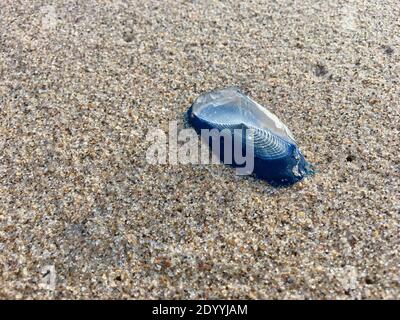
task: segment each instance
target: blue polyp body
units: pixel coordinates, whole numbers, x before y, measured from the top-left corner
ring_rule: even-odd
[[[284,141],[287,145],[287,152],[281,158],[269,159],[262,155],[262,150],[257,150],[256,146],[254,150],[254,168],[253,173],[256,177],[264,180],[274,187],[287,187],[301,180],[306,176],[312,173],[309,165],[304,158],[297,146],[290,141]],[[213,124],[197,116],[193,111],[191,106],[187,112],[186,118],[189,124],[200,134],[202,129],[215,129],[222,130]],[[221,162],[224,162],[224,139],[221,137],[220,144],[220,151],[218,155]],[[245,145],[242,149],[242,154],[245,154]],[[234,161],[231,166],[236,167],[238,166]],[[211,146],[211,139],[205,143],[207,143]],[[229,149],[234,151],[233,147]],[[234,158],[232,154],[230,157]]]

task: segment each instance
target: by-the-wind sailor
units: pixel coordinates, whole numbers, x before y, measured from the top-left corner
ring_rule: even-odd
[[[188,110],[187,119],[189,123],[198,133],[203,135],[204,129],[220,132],[230,132],[232,138],[227,145],[225,136],[220,136],[218,155],[222,162],[227,163],[236,167],[240,166],[236,160],[236,153],[234,141],[242,141],[240,152],[251,150],[254,157],[253,174],[257,177],[265,180],[272,185],[277,187],[290,185],[302,179],[312,171],[297,146],[294,138],[289,129],[273,114],[241,92],[238,88],[231,87],[224,89],[212,91],[199,96]],[[210,138],[206,140],[210,145],[215,142]],[[226,162],[227,159],[233,159],[233,162]],[[251,130],[251,135],[245,133]],[[233,148],[224,148],[231,145]]]

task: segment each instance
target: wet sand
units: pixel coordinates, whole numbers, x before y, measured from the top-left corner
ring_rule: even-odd
[[[250,3],[205,1],[84,1],[78,6],[75,1],[20,1],[2,0],[0,7],[0,298],[129,298],[133,299],[186,298],[399,299],[400,129],[400,6],[398,1],[259,1]],[[307,160],[317,166],[318,174],[290,188],[275,190],[262,181],[236,175],[233,169],[218,165],[151,165],[146,160],[146,133],[156,128],[167,129],[169,121],[182,122],[182,115],[199,94],[212,89],[233,85],[238,86],[274,113],[290,128]],[[46,270],[51,270],[54,281],[49,282]]]

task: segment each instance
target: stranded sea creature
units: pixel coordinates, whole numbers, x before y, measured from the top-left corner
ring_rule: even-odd
[[[233,141],[240,140],[242,143],[240,152],[245,152],[250,145],[253,151],[254,161],[253,175],[266,181],[273,186],[279,187],[292,185],[313,172],[310,166],[305,160],[299,149],[291,132],[276,116],[241,92],[238,88],[231,87],[212,91],[198,97],[187,112],[187,120],[199,135],[204,129],[230,133],[232,139],[226,142],[226,134],[219,136],[219,146],[216,151],[222,162],[237,167],[241,165],[234,161],[227,163],[223,160],[234,158],[231,154],[238,151],[236,145]],[[205,142],[211,146],[215,141],[209,138]]]

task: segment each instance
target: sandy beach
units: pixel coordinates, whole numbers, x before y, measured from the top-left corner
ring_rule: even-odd
[[[391,299],[400,299],[400,5],[398,0],[266,1],[24,1],[2,0],[0,4],[0,299]],[[289,188],[274,189],[262,180],[235,175],[234,169],[221,165],[149,164],[145,157],[149,146],[146,135],[157,128],[166,131],[171,120],[183,124],[183,114],[201,93],[228,86],[237,86],[276,115],[289,127],[306,159],[316,167],[316,174]]]

